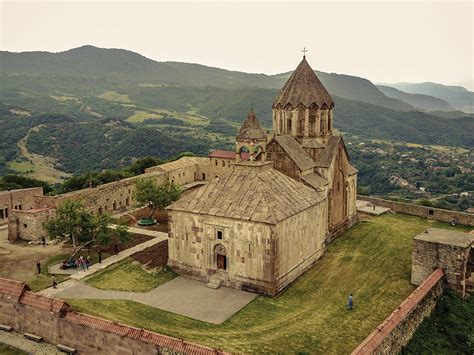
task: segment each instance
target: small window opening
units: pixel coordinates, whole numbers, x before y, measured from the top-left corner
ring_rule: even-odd
[[[223,235],[222,231],[217,231],[216,235],[218,240],[222,240]]]

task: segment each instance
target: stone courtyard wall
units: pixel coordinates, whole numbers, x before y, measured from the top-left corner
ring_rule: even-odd
[[[46,297],[30,292],[25,284],[17,281],[0,278],[0,324],[12,327],[14,331],[21,333],[31,333],[42,337],[45,341],[54,345],[61,344],[75,348],[79,354],[173,354],[193,354],[198,355],[213,354],[217,355],[223,353],[215,349],[157,333],[73,311],[63,300]]]
[[[353,350],[352,355],[381,354],[398,354],[404,346],[406,346],[419,326],[426,317],[430,315],[443,292],[443,270],[437,269],[429,275],[417,289],[407,297],[408,298],[382,322],[357,348]]]
[[[157,172],[159,173],[144,174],[91,188],[84,189],[68,193],[55,196],[36,196],[36,207],[40,208],[45,207],[50,207],[55,208],[63,202],[72,200],[76,201],[81,200],[90,211],[96,213],[103,212],[112,213],[122,211],[133,205],[133,191],[134,185],[137,179],[145,177],[152,177],[156,179],[158,184],[162,183],[168,178],[165,172]]]
[[[370,202],[379,206],[386,207],[392,209],[393,211],[405,214],[417,216],[427,219],[451,223],[451,221],[456,220],[460,224],[470,226],[474,226],[474,214],[429,207],[413,204],[394,201],[373,197],[358,195],[357,198],[364,201]]]

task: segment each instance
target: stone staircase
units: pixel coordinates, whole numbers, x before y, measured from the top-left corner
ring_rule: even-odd
[[[206,286],[209,288],[213,289],[217,289],[220,288],[223,282],[223,276],[220,272],[216,272],[215,274],[210,277],[209,281]]]

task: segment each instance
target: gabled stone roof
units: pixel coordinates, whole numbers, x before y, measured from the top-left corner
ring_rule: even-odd
[[[284,135],[280,135],[273,137],[277,142],[283,149],[298,167],[302,171],[314,168],[316,164],[311,157],[291,135],[286,134]]]
[[[252,108],[247,117],[239,131],[236,137],[236,140],[243,140],[241,141],[250,140],[259,140],[266,139],[266,135],[265,132],[260,125],[256,116]]]
[[[314,104],[321,108],[324,106],[330,108],[334,106],[333,100],[331,96],[325,88],[312,69],[307,62],[305,56],[296,69],[285,84],[275,99],[272,106],[274,108],[284,108],[289,105],[294,108],[300,105],[302,105],[307,108],[312,106]]]
[[[316,173],[315,173],[304,175],[300,178],[310,186],[316,189],[322,189],[329,184],[327,180]]]
[[[319,203],[324,198],[323,194],[316,191],[272,168],[272,162],[243,162],[235,165],[231,172],[213,180],[206,185],[175,202],[168,209],[174,211],[179,211],[265,223],[270,224],[275,224]]]

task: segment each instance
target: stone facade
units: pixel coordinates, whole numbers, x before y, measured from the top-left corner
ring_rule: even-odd
[[[413,241],[412,267],[411,282],[416,285],[422,283],[433,270],[438,268],[444,271],[448,285],[462,297],[474,291],[474,247],[474,236],[466,233],[434,228],[429,228],[424,232],[415,237]]]
[[[47,221],[47,220],[55,215],[55,208],[40,208],[38,209],[32,209],[24,211],[17,210],[13,212],[9,219],[8,240],[12,241],[23,240],[38,240],[43,237],[47,237],[47,234],[43,227],[43,223]]]
[[[11,215],[14,210],[27,210],[33,208],[35,205],[35,196],[43,196],[43,191],[42,187],[35,187],[33,188],[19,189],[15,190],[5,191],[0,191],[0,226],[8,223],[9,216]]]

